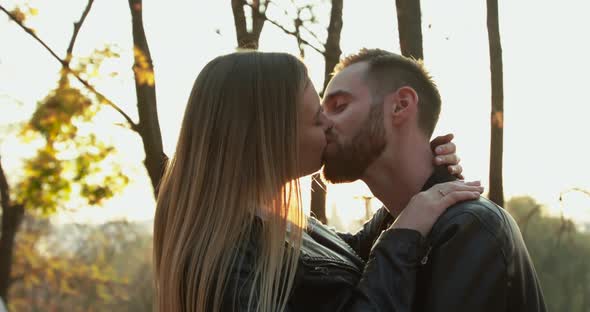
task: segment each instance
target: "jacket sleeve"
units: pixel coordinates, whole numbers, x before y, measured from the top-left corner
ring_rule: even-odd
[[[402,312],[412,311],[414,302],[417,269],[426,249],[425,240],[419,232],[407,229],[388,229],[381,234],[371,251],[362,277],[358,284],[352,291],[346,305],[342,310],[350,312],[365,311],[379,311]]]
[[[383,207],[376,212],[370,220],[366,222],[360,230],[356,234],[346,233],[337,233],[347,244],[351,246],[354,250],[365,262],[368,260],[371,249],[379,236],[393,222],[393,218],[388,211]]]
[[[509,283],[508,279],[506,259],[502,251],[500,241],[496,236],[493,229],[481,222],[476,215],[465,212],[448,219],[433,241],[433,248],[429,256],[430,264],[424,268],[429,282],[420,291],[422,310],[430,312],[439,311],[505,311],[507,307],[507,292]]]

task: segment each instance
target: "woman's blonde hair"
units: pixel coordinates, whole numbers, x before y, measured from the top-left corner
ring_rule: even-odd
[[[154,226],[154,254],[156,297],[156,306],[159,311],[219,311],[231,273],[238,264],[238,252],[247,246],[257,214],[263,221],[257,237],[256,259],[251,279],[253,286],[248,296],[250,309],[257,311],[284,311],[293,283],[305,219],[301,209],[298,176],[298,113],[303,93],[308,81],[306,68],[297,58],[289,54],[243,51],[218,57],[207,64],[196,79],[186,109],[174,157],[170,159],[160,184]],[[285,248],[287,241],[292,248]]]

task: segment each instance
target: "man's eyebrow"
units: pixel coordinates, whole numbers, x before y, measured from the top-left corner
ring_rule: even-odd
[[[352,97],[352,95],[350,92],[343,90],[337,90],[323,97],[322,103],[324,103],[336,97],[341,96],[348,97]]]

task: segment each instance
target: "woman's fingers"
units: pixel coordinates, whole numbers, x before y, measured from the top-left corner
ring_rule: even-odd
[[[457,203],[468,200],[473,200],[479,198],[480,194],[478,191],[455,191],[448,194],[442,198],[442,204],[444,209],[445,209]]]
[[[438,193],[439,197],[441,195],[444,197],[454,192],[468,191],[469,192],[476,192],[480,194],[483,193],[484,188],[479,184],[482,184],[478,181],[465,182],[459,181],[454,181],[450,182],[441,183],[433,187],[431,191]]]
[[[439,208],[443,210],[459,202],[469,200],[473,200],[479,198],[484,189],[481,185],[481,181],[460,182],[462,181],[455,181],[451,182],[442,183],[432,188],[438,189],[436,191],[440,197],[440,202],[441,206]]]
[[[463,171],[463,170],[462,166],[458,164],[459,165],[451,165],[447,167],[450,174],[457,175],[455,176],[460,176]]]
[[[458,165],[460,161],[460,157],[457,155],[453,153],[454,154],[449,154],[437,155],[434,159],[436,165]]]
[[[414,195],[408,204],[393,223],[392,228],[404,228],[418,230],[422,235],[426,236],[439,216],[449,207],[459,202],[469,200],[477,199],[483,191],[479,181],[466,182],[458,181],[453,181],[434,185],[429,189]]]
[[[455,154],[456,152],[456,146],[453,142],[449,142],[438,146],[434,149],[435,154],[438,155],[442,155]]]
[[[454,135],[452,134],[446,134],[448,135],[440,136],[439,136],[432,140],[430,144],[432,150],[436,152],[436,148],[447,143],[451,142],[454,137]]]
[[[478,180],[474,181],[461,181],[457,180],[455,181],[446,182],[438,184],[442,187],[448,187],[452,190],[458,190],[462,188],[471,187],[477,187],[481,186],[481,181]]]

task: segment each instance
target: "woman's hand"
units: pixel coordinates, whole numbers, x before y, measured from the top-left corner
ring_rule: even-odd
[[[427,236],[435,222],[444,211],[449,207],[461,201],[472,200],[477,199],[483,191],[479,181],[471,182],[453,181],[434,185],[429,189],[414,195],[406,207],[400,214],[390,228],[401,228],[417,230],[425,237]]]
[[[456,145],[452,141],[455,135],[451,134],[448,134],[444,136],[439,136],[432,140],[430,144],[433,151],[435,153],[434,162],[435,165],[446,165],[450,173],[454,175],[459,179],[463,179],[462,173],[463,169],[459,163],[461,158],[456,154]]]

